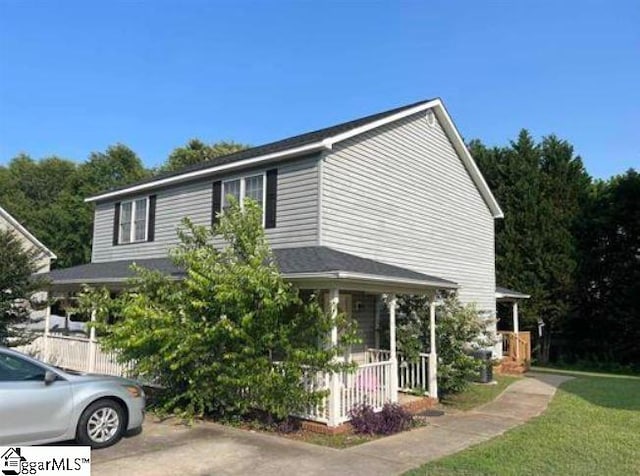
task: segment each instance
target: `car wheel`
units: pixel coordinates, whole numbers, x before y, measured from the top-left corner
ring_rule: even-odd
[[[112,445],[119,441],[122,437],[125,429],[125,411],[119,403],[109,399],[103,399],[95,402],[88,406],[81,415],[78,425],[76,438],[79,444],[90,446],[95,449],[104,448]]]

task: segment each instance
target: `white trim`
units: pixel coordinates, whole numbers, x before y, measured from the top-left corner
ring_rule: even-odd
[[[454,283],[444,283],[436,281],[422,280],[376,275],[364,273],[358,273],[335,271],[327,272],[290,273],[283,273],[283,277],[286,279],[300,280],[307,279],[322,279],[355,280],[370,281],[380,283],[389,283],[406,285],[442,289],[456,289],[460,286]]]
[[[531,296],[527,294],[518,293],[516,294],[508,293],[496,292],[495,294],[495,298],[498,299],[529,299]]]
[[[331,149],[335,143],[341,142],[355,136],[396,121],[417,113],[439,105],[442,106],[440,100],[436,99],[413,107],[375,121],[368,123],[364,125],[326,139],[323,142],[327,148]]]
[[[147,242],[148,241],[149,221],[149,213],[150,195],[145,197],[139,197],[120,202],[120,217],[118,225],[118,242],[116,246]],[[146,200],[145,213],[145,232],[144,239],[135,240],[135,226],[136,202],[142,200]],[[122,206],[129,203],[131,203],[131,210],[129,240],[131,240],[126,242],[122,241]]]
[[[224,187],[225,183],[231,182],[239,180],[240,181],[239,202],[241,209],[244,209],[244,199],[246,196],[246,179],[249,178],[260,176],[262,177],[262,202],[261,206],[262,212],[262,226],[265,227],[266,223],[266,171],[261,172],[252,173],[244,175],[236,175],[228,179],[222,180],[221,189],[221,213],[225,212],[224,211],[225,200]]]
[[[54,260],[58,257],[33,235],[11,215],[7,211],[0,207],[0,214],[4,219],[37,247],[41,249],[49,258]]]
[[[440,100],[437,100],[438,104],[434,109],[437,117],[442,124],[443,128],[449,137],[455,149],[465,165],[471,177],[487,204],[494,218],[503,218],[504,214],[468,149],[446,109]]]
[[[314,151],[331,150],[335,144],[360,134],[404,118],[416,113],[433,108],[437,118],[441,123],[454,148],[463,162],[467,170],[486,203],[494,218],[500,218],[504,216],[502,211],[466,146],[456,127],[440,99],[435,99],[366,124],[348,131],[311,144],[274,153],[268,154],[223,165],[186,173],[166,178],[87,198],[84,202],[91,202],[110,198],[139,191],[184,181],[199,177],[286,157],[291,157]]]
[[[103,200],[162,186],[168,185],[214,174],[220,172],[231,170],[274,160],[301,155],[311,152],[323,150],[326,147],[320,142],[315,142],[304,146],[264,155],[231,163],[160,179],[114,191],[86,198],[84,202],[93,202]]]

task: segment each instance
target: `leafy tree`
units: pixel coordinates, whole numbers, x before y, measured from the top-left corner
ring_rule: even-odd
[[[523,129],[517,140],[508,147],[488,149],[478,141],[473,141],[469,147],[506,215],[496,223],[496,271],[498,283],[530,294],[532,298],[523,304],[521,315],[524,327],[534,327],[537,320],[542,319],[545,324],[544,338],[539,346],[539,360],[546,362],[550,358],[552,336],[562,330],[562,322],[569,314],[571,298],[576,286],[577,246],[575,231],[581,212],[581,204],[588,191],[590,180],[584,169],[581,159],[574,155],[572,145],[553,136],[546,137],[537,145],[528,132]]]
[[[578,284],[573,315],[566,327],[567,339],[574,358],[631,364],[640,362],[640,260],[640,174],[634,170],[629,170],[623,175],[615,177],[608,181],[599,181],[594,184],[585,206],[584,213],[578,232],[580,255],[578,273]]]
[[[137,155],[124,145],[110,146],[104,153],[93,153],[85,164],[79,165],[71,161],[54,157],[36,161],[25,155],[14,158],[7,167],[0,167],[0,204],[25,226],[57,255],[56,267],[66,267],[89,262],[91,254],[93,206],[83,202],[87,196],[150,176]]]
[[[232,153],[249,148],[250,146],[232,141],[220,141],[210,145],[206,144],[198,139],[191,139],[185,146],[176,148],[170,155],[160,169],[160,172],[171,172],[179,170],[188,166],[210,160],[214,158]]]
[[[123,360],[135,362],[137,373],[155,378],[166,390],[160,403],[160,409],[190,417],[206,413],[225,416],[245,414],[257,407],[277,419],[318,403],[324,392],[308,392],[302,382],[317,372],[348,368],[350,364],[340,363],[335,357],[342,354],[346,344],[355,342],[355,330],[342,315],[339,319],[341,342],[336,348],[328,342],[332,323],[330,316],[322,311],[316,299],[303,300],[296,289],[284,281],[277,268],[261,224],[262,211],[254,201],[246,200],[242,210],[237,202],[232,203],[214,228],[197,226],[186,221],[180,233],[181,245],[171,253],[174,261],[186,271],[184,280],[174,281],[156,272],[140,269],[132,292],[121,297],[120,316],[115,325],[103,327],[106,346],[119,352]],[[227,244],[221,251],[210,245],[215,238]]]
[[[30,311],[43,304],[34,299],[34,293],[43,288],[44,284],[42,280],[32,278],[32,274],[38,270],[38,260],[40,256],[40,251],[33,248],[25,248],[21,240],[13,231],[0,229],[0,345],[9,346],[24,345],[34,338],[28,332],[25,326],[30,320]]]
[[[438,357],[438,389],[443,394],[463,392],[476,375],[482,363],[471,355],[473,350],[490,347],[495,343],[495,338],[488,330],[489,320],[478,312],[474,305],[462,305],[455,295],[451,294],[444,299],[442,305],[437,307],[436,322],[436,349]],[[416,360],[419,352],[430,348],[430,309],[428,297],[405,295],[398,298],[399,311],[397,320],[398,328],[398,350],[404,353],[407,359]]]

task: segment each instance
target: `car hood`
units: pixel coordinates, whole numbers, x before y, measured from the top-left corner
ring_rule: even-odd
[[[66,371],[62,372],[67,379],[72,382],[109,382],[124,385],[135,385],[141,388],[140,384],[132,380],[121,377],[97,374],[83,373],[79,373],[73,372]]]

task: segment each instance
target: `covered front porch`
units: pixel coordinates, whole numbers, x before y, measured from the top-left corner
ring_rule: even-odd
[[[455,290],[458,286],[453,282],[324,247],[305,247],[273,250],[282,275],[299,289],[316,294],[334,320],[340,312],[357,322],[361,344],[353,345],[340,359],[355,363],[355,370],[330,373],[310,371],[305,375],[303,383],[310,391],[324,390],[327,394],[319,404],[302,412],[299,417],[335,427],[349,420],[349,413],[356,405],[367,404],[379,411],[386,402],[398,403],[400,392],[415,392],[437,400],[436,298],[438,291]],[[75,370],[116,374],[126,374],[128,366],[116,363],[116,356],[102,352],[94,330],[88,338],[82,339],[53,335],[48,332],[36,343],[44,358],[60,366]],[[398,294],[428,295],[430,303],[430,346],[414,361],[410,361],[397,351],[396,339],[397,299]],[[56,270],[50,274],[54,292],[68,292],[84,283],[97,287],[107,284],[110,289],[121,289],[132,274],[129,261],[107,263],[94,263],[64,270]],[[173,266],[168,259],[138,260],[138,265],[161,270],[180,280],[181,271]],[[330,341],[335,346],[338,341],[338,329],[335,325],[331,332]]]

